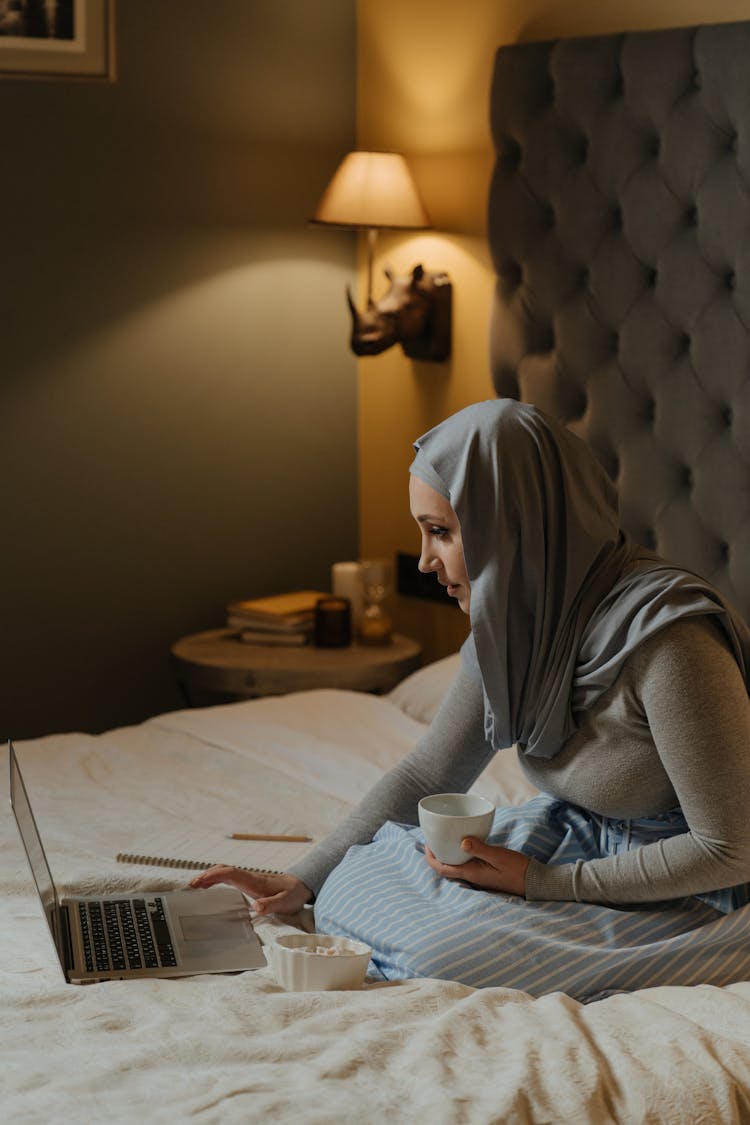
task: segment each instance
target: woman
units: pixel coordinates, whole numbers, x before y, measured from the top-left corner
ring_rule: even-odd
[[[358,937],[373,947],[373,968],[386,978],[436,976],[474,985],[504,985],[539,995],[558,989],[584,1000],[614,990],[664,983],[725,983],[750,975],[750,708],[747,689],[750,630],[712,586],[630,543],[620,530],[616,495],[611,482],[581,440],[531,406],[499,400],[469,406],[419,439],[411,468],[410,503],[422,536],[420,571],[433,573],[471,620],[459,674],[426,735],[331,836],[288,874],[264,877],[216,867],[193,880],[194,887],[229,881],[250,895],[258,912],[292,913],[313,900],[318,930]],[[515,745],[526,775],[543,794],[519,808],[497,810],[489,841],[466,840],[467,864],[445,866],[427,849],[416,823],[417,802],[425,793],[468,790],[497,751]]]

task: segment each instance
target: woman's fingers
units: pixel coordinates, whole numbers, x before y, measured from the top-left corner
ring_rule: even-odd
[[[476,838],[466,838],[462,843],[462,849],[471,857],[462,865],[442,864],[427,847],[425,850],[427,861],[436,872],[446,878],[465,881],[479,887],[522,896],[525,894],[525,876],[530,860],[528,856],[499,846],[485,844]]]
[[[236,887],[250,898],[256,911],[260,913],[274,912],[292,914],[300,910],[313,896],[312,891],[300,880],[294,876],[286,874],[266,875],[224,865],[218,865],[203,872],[190,881],[189,886],[198,889],[204,889],[217,884],[226,884]]]
[[[290,892],[286,890],[269,896],[255,898],[253,904],[257,913],[262,914],[270,913],[291,914],[295,913],[304,906],[304,901],[300,901],[298,906],[294,897]]]
[[[225,882],[227,875],[236,869],[221,865],[212,867],[207,869],[191,879],[189,885],[195,887],[207,887],[221,882]]]
[[[280,887],[269,888],[267,876],[248,872],[241,869],[225,865],[217,865],[203,872],[190,881],[189,885],[194,888],[203,889],[219,884],[225,884],[233,886],[252,897],[269,893],[281,889]]]
[[[474,837],[466,837],[461,844],[462,850],[472,857],[483,861],[494,867],[501,867],[505,857],[513,854],[508,849],[495,845],[489,845]]]
[[[446,878],[459,879],[470,882],[476,881],[471,877],[472,873],[476,874],[484,866],[480,860],[469,860],[465,863],[458,865],[446,864],[439,860],[430,849],[426,846],[425,853],[429,865],[439,874]]]
[[[190,886],[203,888],[212,886],[219,883],[224,883],[233,882],[239,873],[238,869],[225,865],[218,865],[207,869],[190,880]]]

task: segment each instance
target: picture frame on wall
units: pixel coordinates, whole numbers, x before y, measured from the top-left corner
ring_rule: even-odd
[[[114,36],[114,0],[0,0],[0,78],[81,79],[111,81],[115,78]]]

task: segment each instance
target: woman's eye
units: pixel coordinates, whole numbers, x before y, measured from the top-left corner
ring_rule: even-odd
[[[433,526],[429,528],[429,534],[434,537],[443,538],[447,533],[447,528],[439,526]]]

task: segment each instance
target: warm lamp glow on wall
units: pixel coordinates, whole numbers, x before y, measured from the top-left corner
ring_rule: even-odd
[[[387,268],[390,289],[377,303],[372,297],[372,268],[377,230],[417,230],[430,228],[430,221],[404,157],[398,153],[354,151],[345,157],[325,190],[312,219],[313,223],[367,231],[367,308],[363,313],[357,309],[349,290],[347,295],[352,318],[351,348],[358,355],[376,355],[398,342],[408,357],[442,362],[451,354],[451,284],[446,273],[429,272],[419,264],[407,276],[397,277]]]

